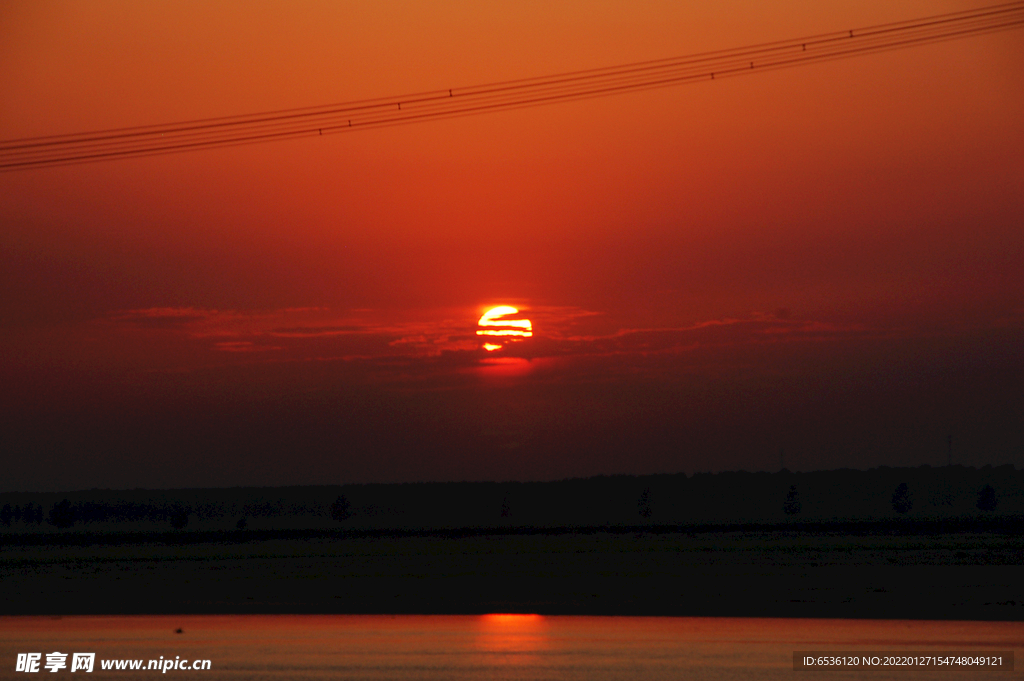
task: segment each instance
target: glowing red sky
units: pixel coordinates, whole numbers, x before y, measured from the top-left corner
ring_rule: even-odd
[[[0,175],[0,443],[10,460],[3,489],[565,477],[603,473],[776,468],[780,447],[794,468],[944,463],[948,434],[962,463],[1024,463],[1024,87],[1024,36],[1020,30],[730,80],[336,136]],[[265,111],[503,80],[751,44],[971,7],[960,2],[587,2],[462,3],[4,3],[0,11],[0,139]],[[493,354],[482,351],[474,326],[485,308],[513,304],[532,320],[534,336]]]

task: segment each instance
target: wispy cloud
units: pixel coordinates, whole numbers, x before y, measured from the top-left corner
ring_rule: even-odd
[[[262,352],[283,350],[283,346],[258,345],[250,341],[222,341],[214,344],[214,347],[218,350],[226,352],[241,353]]]
[[[760,313],[756,312],[744,317],[726,317],[701,321],[682,326],[662,327],[622,328],[606,334],[567,335],[560,339],[563,351],[573,354],[613,354],[686,352],[700,348],[792,342],[821,342],[862,336],[870,332],[863,325],[845,324],[808,319],[795,319],[788,315],[781,317],[774,313]]]
[[[267,332],[268,335],[285,338],[303,338],[326,337],[353,334],[365,331],[364,327],[352,325],[346,326],[303,326],[283,327],[271,329]]]
[[[607,315],[575,307],[538,306],[528,309],[535,336],[509,343],[497,353],[488,353],[476,333],[476,310],[417,311],[413,313],[366,310],[337,311],[320,307],[249,311],[161,307],[113,312],[102,322],[117,333],[159,334],[165,343],[189,345],[198,352],[207,347],[209,362],[256,361],[264,362],[339,361],[360,363],[395,378],[424,372],[434,374],[493,364],[494,355],[528,361],[610,357],[637,357],[781,343],[822,343],[870,335],[870,331],[861,326],[795,316],[787,311],[708,319],[677,326],[630,328],[615,328]],[[594,327],[604,327],[608,331],[594,332]]]

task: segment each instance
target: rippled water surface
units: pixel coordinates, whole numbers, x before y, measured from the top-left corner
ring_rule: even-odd
[[[1015,650],[1018,658],[1024,645],[1024,624],[1011,622],[975,622],[555,616],[493,614],[474,616],[292,616],[282,615],[220,616],[0,617],[1,678],[58,678],[42,668],[40,676],[15,673],[17,654],[27,652],[52,653],[96,652],[94,678],[196,677],[206,679],[581,679],[789,679],[840,678],[845,679],[978,678],[978,672],[887,670],[818,672],[793,670],[793,650]],[[211,660],[210,671],[105,671],[100,668],[103,659],[157,659]],[[986,673],[983,678],[1020,677],[1017,673]]]

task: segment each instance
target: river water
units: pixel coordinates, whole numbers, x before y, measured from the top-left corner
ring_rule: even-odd
[[[1013,622],[912,621],[709,618],[553,616],[492,614],[459,616],[316,615],[0,617],[0,678],[41,678],[15,671],[18,653],[40,653],[43,666],[50,652],[68,653],[67,666],[54,673],[70,674],[72,652],[96,653],[94,671],[85,678],[120,678],[195,677],[211,681],[225,679],[338,679],[551,680],[806,679],[914,679],[979,678],[979,670],[880,668],[853,670],[793,671],[793,651],[1003,651],[1024,649],[1024,624]],[[210,670],[145,670],[148,659],[210,660]],[[103,660],[144,659],[142,671],[101,669]],[[1020,671],[983,673],[982,678],[1020,678]],[[57,678],[40,665],[42,678]]]

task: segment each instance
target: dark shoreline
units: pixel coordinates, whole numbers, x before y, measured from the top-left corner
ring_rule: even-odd
[[[141,533],[66,532],[28,537],[6,534],[0,561],[0,615],[149,614],[471,614],[491,612],[529,612],[545,614],[996,620],[1024,621],[1024,519],[1009,516],[954,521],[909,520],[814,523],[586,527],[528,527],[435,529],[192,531]]]
[[[175,490],[93,490],[61,494],[1,494],[0,523],[0,615],[329,613],[430,614],[529,612],[545,614],[1011,620],[1024,622],[1024,472],[1010,467],[976,469],[956,466],[935,468],[638,476],[614,476],[532,483],[435,483]]]
[[[497,526],[441,528],[337,528],[164,531],[77,531],[50,533],[0,533],[0,548],[7,546],[70,546],[159,544],[180,545],[285,540],[396,538],[432,538],[455,539],[489,536],[528,536],[591,535],[601,533],[617,535],[644,534],[676,534],[785,533],[815,536],[922,536],[987,533],[1024,535],[1024,516],[997,516],[986,518],[920,519],[901,518],[880,520],[822,521],[775,523],[651,524],[587,526]]]

